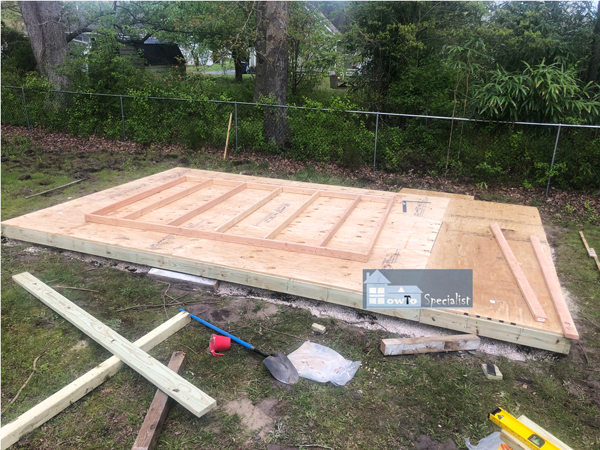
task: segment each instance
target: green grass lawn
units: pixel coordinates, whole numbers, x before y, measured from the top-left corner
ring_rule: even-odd
[[[518,416],[524,414],[576,449],[597,449],[600,445],[600,273],[582,245],[578,232],[583,229],[590,246],[600,249],[600,229],[562,219],[560,223],[548,223],[559,277],[574,297],[582,340],[572,346],[571,355],[550,355],[545,360],[521,362],[500,358],[495,361],[504,375],[503,381],[487,381],[479,365],[490,358],[484,354],[430,354],[417,356],[383,357],[378,349],[380,338],[394,336],[384,331],[369,331],[330,319],[316,319],[306,310],[274,305],[260,300],[199,293],[189,294],[181,300],[204,304],[208,311],[229,311],[240,316],[227,327],[262,350],[291,352],[303,342],[289,335],[317,341],[362,364],[354,379],[343,387],[303,380],[290,387],[274,381],[258,356],[235,344],[224,357],[216,358],[206,353],[211,331],[194,322],[158,345],[150,354],[166,364],[174,350],[187,352],[187,366],[182,376],[216,399],[220,406],[245,397],[257,405],[266,400],[274,401],[272,429],[261,439],[245,425],[239,415],[226,413],[222,407],[198,419],[178,405],[173,406],[158,442],[158,449],[265,449],[268,442],[281,445],[316,444],[337,449],[411,449],[419,434],[441,441],[449,438],[463,450],[466,436],[474,442],[499,429],[487,419],[487,413],[498,405]],[[60,289],[61,293],[128,339],[135,340],[178,313],[178,307],[121,310],[136,304],[162,305],[165,285],[108,264],[96,265],[76,259],[64,251],[11,241],[2,245],[1,393],[3,426],[107,358],[110,354],[11,280],[12,275],[27,271],[49,284],[92,290]],[[350,180],[309,166],[294,173],[274,170],[265,162],[222,160],[218,154],[197,152],[167,157],[151,151],[136,155],[95,154],[82,156],[71,154],[53,155],[22,140],[18,145],[3,144],[2,218],[7,219],[111,187],[183,164],[182,157],[190,167],[337,185],[368,186],[368,180]],[[20,441],[14,448],[40,449],[130,449],[156,390],[133,370],[126,368]],[[87,174],[86,182],[27,200],[25,196],[73,181],[81,172]],[[33,361],[39,356],[37,370],[14,404],[8,404],[31,373]],[[326,326],[329,333],[316,339],[309,330],[314,321]],[[171,295],[179,299],[185,292],[172,291]],[[515,378],[520,377],[534,381],[527,385]]]

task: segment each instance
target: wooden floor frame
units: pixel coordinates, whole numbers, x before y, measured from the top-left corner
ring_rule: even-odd
[[[240,182],[218,179],[182,176],[169,182],[145,191],[85,215],[85,221],[88,222],[162,232],[170,234],[242,244],[363,262],[368,262],[377,240],[394,204],[395,198],[382,197],[370,195],[360,195],[320,190],[289,187],[276,187],[267,184]],[[343,198],[353,200],[351,204],[318,245],[311,245],[274,239],[319,197]],[[284,192],[298,194],[311,195],[285,221],[262,238],[241,235],[227,234],[226,231],[279,195]],[[376,227],[365,252],[350,251],[326,246],[361,201],[377,202],[386,204],[385,210]],[[270,193],[213,231],[190,229],[178,226],[239,193],[245,189],[266,190]],[[220,185],[232,187],[229,191],[165,224],[154,223],[135,220],[150,212],[181,199],[211,185]],[[196,182],[197,184],[137,210],[122,217],[107,216],[105,215],[185,182]]]

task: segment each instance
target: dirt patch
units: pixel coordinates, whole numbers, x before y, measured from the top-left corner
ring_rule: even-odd
[[[225,324],[235,323],[242,319],[249,320],[266,318],[278,312],[278,306],[269,303],[263,304],[256,300],[247,298],[240,298],[236,299],[230,299],[227,306],[223,307],[211,300],[211,303],[199,303],[189,307],[189,312],[205,319],[210,322]]]
[[[268,398],[254,405],[245,395],[238,399],[230,402],[224,405],[224,411],[231,415],[238,414],[241,418],[242,424],[246,427],[253,431],[258,431],[258,436],[265,438],[267,434],[273,427],[273,423],[276,413],[278,401],[273,398]]]
[[[453,441],[450,438],[445,441],[440,443],[424,435],[420,435],[414,445],[415,450],[457,450],[457,448]]]

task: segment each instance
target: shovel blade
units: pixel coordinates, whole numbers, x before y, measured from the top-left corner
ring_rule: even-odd
[[[263,362],[272,375],[279,381],[286,384],[294,384],[298,382],[300,378],[296,368],[285,354],[281,352],[279,352],[264,359]]]

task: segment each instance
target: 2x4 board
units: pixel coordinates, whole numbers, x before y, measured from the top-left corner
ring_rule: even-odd
[[[470,310],[384,310],[387,314],[406,319],[564,353],[569,351],[570,341],[563,336],[556,311],[531,247],[524,244],[531,234],[537,235],[548,258],[550,253],[539,215],[535,208],[475,201],[467,196],[437,196],[432,192],[411,191],[395,193],[246,176],[182,168],[177,168],[62,204],[2,222],[2,232],[7,237],[297,295],[362,309],[362,269],[472,268],[474,272],[474,308]],[[536,293],[547,316],[546,323],[536,322],[531,315],[489,228],[491,221],[498,223]]]

